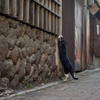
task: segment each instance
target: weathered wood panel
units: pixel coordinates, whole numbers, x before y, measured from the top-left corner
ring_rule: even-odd
[[[74,12],[75,4],[75,0],[73,3],[73,0],[62,0],[62,33],[65,39],[68,44],[67,46],[67,50],[68,56],[72,64],[75,65],[75,61],[74,63],[75,59],[75,55],[74,53],[75,51],[74,52],[75,48],[75,37],[74,39],[75,35],[75,17]],[[66,10],[64,9],[70,9],[68,10],[64,11]]]

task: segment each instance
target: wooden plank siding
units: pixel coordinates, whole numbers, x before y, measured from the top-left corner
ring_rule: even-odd
[[[61,4],[61,0],[0,0],[0,13],[6,16],[6,15],[10,17],[18,20],[33,26],[45,31],[52,33],[56,35],[58,35],[60,33],[60,29],[58,28],[63,27],[60,24],[61,15],[60,11],[62,11],[61,8],[62,10]]]
[[[65,40],[68,44],[67,46],[67,50],[68,56],[70,60],[74,67],[75,63],[75,12],[74,14],[75,10],[75,1],[73,0],[62,0],[62,33]],[[66,12],[65,10],[66,8]]]

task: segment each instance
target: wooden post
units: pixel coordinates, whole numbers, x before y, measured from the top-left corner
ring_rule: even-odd
[[[51,24],[52,28],[52,31],[54,34],[55,30],[55,17],[52,13],[52,26]]]
[[[48,20],[48,29],[50,33],[51,31],[51,13],[49,11]],[[48,6],[50,10],[51,8],[51,0],[49,0],[49,5]]]
[[[41,4],[44,4],[44,0],[40,0]]]
[[[62,34],[62,11],[62,7],[61,5],[59,8],[59,13],[58,13],[61,17],[61,18],[58,18],[59,25],[58,27],[59,31],[58,29],[58,34]],[[59,3],[62,5],[62,0],[59,0]]]
[[[48,0],[45,0],[44,3],[45,6],[48,7]]]
[[[56,57],[57,75],[58,75],[58,77],[62,77],[63,74],[62,71],[60,71],[62,69],[62,65],[60,60],[60,57],[59,57],[59,49],[58,49],[58,37],[56,37],[56,43],[57,45],[56,45],[56,52],[55,52],[55,57]],[[58,29],[60,28],[61,31],[62,31],[61,28],[62,28],[62,25],[59,25],[59,22],[58,21],[63,18],[60,18],[56,16],[58,20],[57,22],[58,22],[58,24],[56,22],[57,26],[59,26]],[[62,0],[60,0],[60,1],[58,0],[59,3],[61,4],[60,1],[62,2]],[[60,24],[62,24],[61,22]],[[60,34],[62,34],[62,32]],[[59,35],[59,33],[57,33]],[[61,16],[61,14],[60,15]],[[60,6],[59,6],[60,7]],[[62,12],[61,12],[62,13]],[[62,21],[62,20],[61,20]]]
[[[40,26],[43,30],[44,28],[44,8],[41,7],[40,10],[40,17],[41,15],[40,20]],[[44,0],[40,0],[41,4],[44,4]]]
[[[52,14],[52,26],[51,24],[52,28],[52,32],[55,33],[55,16],[56,15]],[[56,3],[52,2],[52,10],[55,11],[55,10],[54,7],[55,9],[55,4]]]
[[[56,3],[56,13],[59,14],[59,7]]]
[[[40,26],[43,30],[44,26],[44,8],[41,7],[40,10],[40,17],[41,15],[40,20]]]
[[[45,10],[44,15],[44,26],[45,30],[48,30],[48,12],[49,11]],[[45,0],[44,2],[45,6],[48,6],[48,0]]]
[[[58,0],[57,0],[58,2],[60,1]]]
[[[1,6],[1,0],[0,1],[0,8]]]
[[[9,0],[4,0],[4,9],[3,7],[4,10],[4,14],[9,14]]]
[[[30,9],[30,23],[31,25],[35,25],[35,2],[31,2]]]
[[[11,0],[11,13],[12,17],[17,17],[17,0]]]
[[[39,28],[39,17],[40,11],[39,13],[40,9],[40,6],[38,5],[36,5],[36,18],[35,16],[36,20],[36,24],[35,22],[37,28],[38,26]]]
[[[58,29],[59,23],[58,20],[59,22],[58,18],[59,19],[56,15],[55,20],[55,33],[58,34]],[[59,6],[56,4],[56,11],[57,15],[58,13],[59,8],[58,10]]]
[[[30,15],[29,11],[30,13],[29,5],[30,7],[29,3],[30,5],[30,0],[25,0],[24,5],[24,21],[28,23],[29,23],[29,13]]]
[[[12,2],[12,0],[9,0],[9,15],[11,15],[11,10],[12,6],[11,8]]]
[[[49,11],[45,10],[44,15],[44,26],[45,30],[48,30],[48,12]]]
[[[23,13],[24,9],[23,11],[24,5],[24,0],[18,0],[18,18],[19,20],[23,20]]]
[[[0,13],[1,11],[1,0],[0,1]]]
[[[58,17],[56,15],[55,20],[55,33],[58,34]]]
[[[2,0],[0,0],[0,12],[3,13],[3,12],[4,8],[3,10],[4,6],[4,1]]]
[[[49,4],[48,2],[48,8],[51,9],[51,0],[48,0]]]

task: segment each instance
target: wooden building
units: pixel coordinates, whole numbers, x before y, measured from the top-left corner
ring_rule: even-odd
[[[97,61],[92,60],[90,60],[94,58],[93,57],[96,59],[97,57],[95,58],[94,56],[98,56],[99,57],[100,46],[99,45],[100,41],[99,43],[99,30],[100,12],[99,0],[62,0],[62,33],[64,37],[68,44],[67,46],[67,50],[69,58],[74,66],[75,67],[75,71],[81,71],[87,69],[93,69],[93,66],[96,66],[93,63]],[[99,61],[100,58],[97,59],[98,61]],[[92,61],[92,66],[91,67],[91,63]],[[100,64],[97,66],[100,67]],[[94,20],[96,21],[93,21]]]

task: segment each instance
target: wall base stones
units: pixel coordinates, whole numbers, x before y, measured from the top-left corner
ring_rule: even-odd
[[[24,80],[31,80],[31,82],[37,81],[37,79],[40,79],[49,78],[56,74],[56,65],[55,56],[56,46],[55,39],[56,37],[52,35],[37,29],[33,28],[22,23],[9,18],[3,17],[5,16],[0,16],[0,79],[4,82],[3,80],[7,80],[6,85],[9,81],[12,87],[15,87]],[[26,79],[25,78],[26,76]]]

